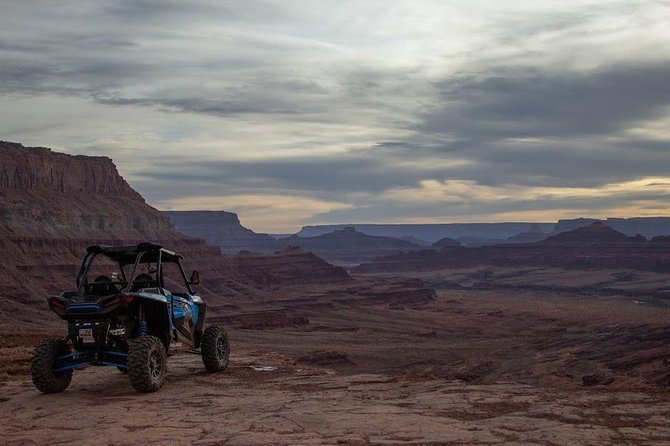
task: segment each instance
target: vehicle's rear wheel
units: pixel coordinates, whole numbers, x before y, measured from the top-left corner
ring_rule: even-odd
[[[228,336],[224,328],[217,325],[212,325],[207,328],[202,336],[201,348],[202,360],[207,370],[211,373],[218,372],[226,369],[228,365],[230,350]]]
[[[167,355],[163,344],[158,337],[147,335],[143,335],[130,341],[128,358],[127,362],[128,366],[128,374],[133,388],[140,392],[154,392],[161,388],[164,384],[167,371]]]
[[[31,365],[31,373],[33,383],[38,390],[44,393],[58,393],[64,391],[70,384],[73,372],[71,369],[60,372],[54,372],[54,362],[56,357],[68,354],[69,350],[66,342],[60,339],[47,339],[39,343],[34,350]]]

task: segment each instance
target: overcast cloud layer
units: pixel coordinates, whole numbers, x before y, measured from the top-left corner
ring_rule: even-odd
[[[563,217],[670,215],[670,1],[570,1],[407,0],[175,1],[49,1],[2,2],[0,25],[0,138],[69,152],[111,156],[132,185],[159,209],[222,209],[239,212],[243,223],[258,231],[294,232],[303,224],[358,222],[438,222],[518,220],[551,221]]]

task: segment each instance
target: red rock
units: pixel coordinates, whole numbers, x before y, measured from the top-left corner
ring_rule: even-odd
[[[670,259],[668,259],[666,245],[661,241],[649,244],[643,236],[630,237],[612,229],[601,223],[597,222],[590,225],[555,235],[539,243],[508,244],[477,247],[444,247],[441,251],[429,250],[420,250],[383,257],[353,269],[354,272],[377,272],[434,270],[446,268],[468,268],[480,265],[489,265],[514,267],[521,266],[547,266],[571,269],[598,268],[624,268],[665,272],[670,271]]]
[[[279,282],[284,271],[292,271],[292,276],[308,282],[313,276],[318,282],[347,278],[346,273],[311,255],[284,256],[276,267],[264,266],[277,261],[257,258],[254,263],[241,264],[232,259],[221,256],[218,248],[210,246],[203,240],[186,236],[175,230],[167,217],[149,205],[119,174],[111,159],[104,157],[75,156],[54,152],[46,148],[28,148],[19,144],[0,142],[0,249],[4,256],[0,273],[0,310],[13,308],[11,302],[20,302],[46,310],[44,299],[47,295],[73,288],[75,275],[87,246],[93,244],[134,244],[145,240],[161,244],[184,255],[186,269],[200,269],[203,282],[196,289],[215,306],[247,301],[249,296],[257,295],[264,284]]]

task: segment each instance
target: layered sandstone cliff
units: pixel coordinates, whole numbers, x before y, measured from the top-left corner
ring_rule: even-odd
[[[3,261],[0,265],[0,314],[31,314],[26,322],[36,322],[32,311],[36,308],[46,310],[45,296],[72,288],[77,270],[87,246],[93,244],[125,245],[148,241],[161,244],[185,255],[185,268],[201,270],[202,283],[196,290],[211,303],[212,307],[243,304],[250,297],[265,293],[262,282],[254,281],[255,273],[252,264],[242,268],[233,259],[221,256],[218,248],[208,245],[204,240],[186,236],[175,230],[167,217],[149,205],[119,174],[111,159],[103,157],[74,156],[54,152],[45,148],[30,148],[14,143],[0,142],[0,250],[3,254]],[[307,259],[292,257],[283,260],[288,266],[294,259],[297,270],[306,262],[326,278],[333,271],[333,280],[339,280],[340,271],[322,261],[311,265]],[[261,258],[255,263],[260,266],[265,261]]]
[[[299,248],[287,248],[270,256],[266,256],[253,253],[240,253],[232,259],[233,264],[237,271],[255,283],[259,283],[267,286],[274,285],[345,282],[349,281],[350,277],[344,268],[331,265],[310,252],[306,252]]]
[[[247,250],[264,253],[271,253],[278,249],[279,245],[275,239],[267,234],[257,233],[243,226],[235,213],[223,211],[163,211],[179,231],[192,236],[204,239],[209,243],[220,248],[223,253],[235,254],[240,251]]]
[[[75,156],[54,152],[46,148],[30,148],[14,143],[0,142],[0,235],[7,237],[25,237],[78,239],[85,238],[167,238],[175,238],[175,233],[168,219],[159,212],[146,204],[144,200],[119,174],[111,159],[104,157]]]

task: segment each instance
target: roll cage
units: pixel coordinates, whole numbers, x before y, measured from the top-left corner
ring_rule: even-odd
[[[132,292],[135,285],[139,278],[145,276],[147,288],[152,285],[158,289],[162,295],[164,287],[163,270],[163,263],[172,263],[176,264],[189,294],[194,294],[191,284],[195,283],[194,278],[188,279],[181,263],[183,256],[172,251],[163,248],[159,245],[151,243],[142,243],[131,246],[115,246],[95,245],[87,247],[87,253],[83,260],[76,280],[77,290],[72,297],[81,298],[89,294],[87,287],[90,283],[87,278],[95,257],[102,256],[113,262],[118,264],[121,280],[116,282],[108,281],[101,282],[100,285],[114,285],[114,292],[120,292],[127,293]],[[148,274],[140,272],[140,264],[155,265],[155,270],[147,272],[156,274],[156,280],[152,279]],[[126,269],[128,265],[132,265],[129,276],[126,275]],[[120,289],[116,289],[116,285],[120,285]]]

